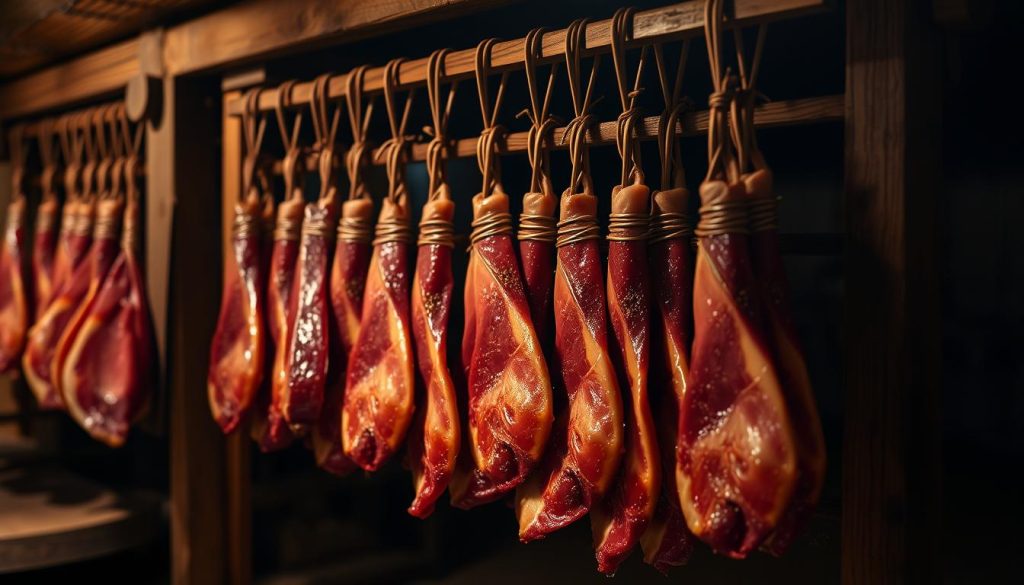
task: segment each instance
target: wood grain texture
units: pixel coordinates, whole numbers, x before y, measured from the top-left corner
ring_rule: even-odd
[[[663,7],[639,12],[634,17],[632,46],[701,36],[703,32],[703,20],[704,0],[691,0]],[[827,0],[734,0],[734,16],[729,26],[744,26],[777,19],[788,18],[825,8]],[[523,67],[524,39],[516,39],[495,43],[490,62],[495,73]],[[475,48],[450,52],[445,59],[446,79],[465,79],[474,76]],[[610,52],[611,34],[611,19],[588,23],[586,34],[586,54]],[[425,84],[428,57],[410,60],[402,64],[399,71],[400,86],[404,88]],[[565,29],[546,32],[542,38],[542,63],[558,60],[564,55]],[[384,67],[367,70],[364,90],[371,93],[382,91]],[[311,95],[312,82],[296,84],[292,90],[292,103],[297,106],[308,103]],[[344,96],[347,73],[330,79],[329,97]],[[272,110],[276,101],[276,90],[270,89],[261,93],[259,104],[261,110]],[[236,99],[227,110],[235,116],[241,113],[242,103]]]
[[[210,414],[206,391],[207,351],[219,311],[221,216],[218,190],[219,160],[216,141],[209,139],[209,128],[221,128],[217,107],[204,102],[203,96],[217,94],[218,85],[207,80],[168,79],[166,83],[166,104],[159,132],[170,132],[161,162],[147,161],[170,170],[167,187],[174,196],[174,220],[171,240],[169,301],[171,314],[179,316],[169,324],[169,379],[171,402],[171,564],[172,584],[222,584],[228,582],[227,511],[226,441]]]
[[[121,92],[128,80],[140,72],[138,56],[139,40],[133,39],[74,59],[63,64],[46,69],[34,74],[0,85],[0,119],[7,119],[59,108],[67,108],[81,102]]]
[[[240,4],[171,29],[167,32],[164,53],[168,73],[178,75],[248,61],[273,54],[278,55],[341,39],[349,42],[371,35],[385,33],[413,20],[417,25],[470,10],[479,10],[510,2],[506,0],[306,0],[282,2],[275,0],[259,0]]]
[[[847,223],[845,329],[846,384],[842,485],[842,577],[844,583],[939,583],[937,556],[938,518],[938,435],[939,363],[937,294],[935,268],[934,212],[939,161],[936,110],[940,97],[934,74],[934,33],[918,17],[912,1],[869,0],[847,5],[846,219]]]

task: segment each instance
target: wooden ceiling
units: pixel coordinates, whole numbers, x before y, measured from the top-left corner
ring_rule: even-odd
[[[0,80],[19,76],[45,65],[119,39],[131,36],[149,27],[189,15],[207,11],[226,2],[215,0],[5,0],[0,3]]]

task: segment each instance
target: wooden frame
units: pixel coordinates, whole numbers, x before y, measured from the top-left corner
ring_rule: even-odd
[[[935,116],[933,60],[928,59],[935,33],[908,1],[870,0],[846,5],[847,73],[845,97],[828,96],[765,106],[760,115],[774,125],[845,117],[846,219],[844,441],[842,467],[842,582],[936,582],[938,449],[937,398],[938,345],[932,170],[938,165],[937,142],[926,122]],[[171,420],[173,582],[247,583],[250,579],[248,541],[248,445],[239,433],[224,440],[208,415],[205,392],[205,348],[215,320],[220,266],[208,250],[216,248],[226,211],[216,204],[216,156],[210,128],[222,129],[222,168],[237,169],[241,158],[237,125],[238,93],[225,93],[221,124],[201,97],[220,93],[215,85],[190,78],[197,73],[394,30],[416,19],[442,18],[507,2],[465,0],[385,2],[370,0],[292,0],[287,3],[255,0],[137,39],[130,40],[0,86],[0,120],[71,106],[117,92],[138,73],[162,76],[167,100],[161,120],[147,132],[148,196],[178,219],[169,233],[170,313],[179,316],[168,325]],[[636,15],[638,43],[700,34],[699,0]],[[735,0],[736,20],[743,24],[822,8],[824,0]],[[512,41],[496,45],[492,60],[498,71],[519,65],[523,46]],[[282,3],[292,12],[323,15],[291,30],[277,26]],[[466,50],[448,55],[447,71],[454,76],[470,76],[472,58]],[[588,25],[587,49],[607,50],[607,21]],[[426,60],[420,59],[402,66],[402,84],[421,82]],[[544,58],[557,59],[564,38],[556,30],[544,36]],[[223,203],[237,187],[238,175],[227,171],[222,177]],[[684,133],[701,131],[700,112],[683,121]],[[297,103],[309,100],[309,84],[299,84],[292,95]],[[343,75],[331,79],[330,96],[342,95]],[[473,139],[457,144],[455,155],[470,154]],[[522,149],[522,136],[511,135],[508,150]],[[273,92],[262,93],[260,107],[272,107]],[[367,77],[371,90],[380,88],[377,70]],[[230,22],[234,43],[217,35]],[[607,128],[600,128],[594,140],[608,140]]]

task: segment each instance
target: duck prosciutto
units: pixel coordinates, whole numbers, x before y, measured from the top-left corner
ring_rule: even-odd
[[[567,394],[567,409],[559,416],[544,463],[521,490],[517,503],[520,539],[524,542],[540,538],[577,520],[605,495],[618,469],[623,450],[623,409],[619,386],[608,349],[607,309],[602,265],[598,241],[600,233],[596,218],[597,199],[586,167],[586,134],[592,121],[589,111],[590,86],[585,96],[579,88],[579,57],[585,34],[585,21],[574,21],[566,32],[566,59],[576,116],[567,130],[573,167],[569,188],[562,194],[558,226],[557,257],[554,291],[555,333],[554,369],[558,371]]]
[[[254,98],[258,93],[250,92],[243,124],[247,147],[243,177],[245,184],[240,198],[235,207],[230,252],[224,259],[222,303],[210,351],[210,362],[207,381],[209,401],[214,418],[225,434],[234,431],[248,411],[261,381],[264,362],[265,330],[263,317],[264,299],[264,280],[262,267],[260,230],[262,215],[261,193],[255,179],[256,164],[265,121],[257,122],[254,117]]]
[[[95,194],[105,191],[104,181],[112,161],[106,160],[100,163],[95,149],[90,121],[84,117],[75,124],[77,149],[87,151],[86,163],[82,166],[80,192],[75,185],[68,194],[78,193],[78,198],[64,205],[65,221],[55,258],[53,295],[46,307],[29,330],[23,360],[23,371],[27,382],[42,409],[64,409],[64,400],[58,388],[54,365],[58,342],[78,309],[80,301],[88,291],[92,269],[87,258],[92,252],[94,221],[97,210]],[[109,227],[119,224],[121,210],[108,205],[103,219]],[[96,271],[105,271],[112,259],[111,249],[104,249],[104,253],[97,252]],[[75,172],[66,178],[69,182],[77,177]]]
[[[478,44],[476,76],[485,128],[478,142],[478,163],[483,174],[483,189],[473,199],[473,228],[464,295],[465,310],[462,355],[467,387],[468,449],[464,449],[450,487],[452,505],[465,509],[493,501],[512,491],[524,481],[542,455],[550,433],[553,413],[551,383],[541,346],[533,325],[514,246],[508,196],[501,187],[497,146],[503,131],[495,123],[501,97],[491,108],[487,84],[493,38]]]
[[[138,258],[140,225],[138,194],[134,186],[137,159],[131,158],[124,167],[129,186],[124,209],[123,231],[117,255],[96,293],[87,299],[74,328],[67,332],[60,343],[67,346],[61,363],[60,385],[69,414],[93,437],[112,447],[123,445],[131,424],[141,417],[148,402],[153,381],[154,337],[142,270]],[[106,245],[106,240],[97,239],[93,246]]]
[[[345,454],[341,436],[341,413],[343,405],[348,358],[359,333],[363,296],[372,249],[373,225],[373,205],[363,177],[369,151],[364,135],[373,109],[367,106],[365,113],[362,91],[367,66],[359,66],[347,76],[346,103],[353,143],[346,154],[346,169],[349,180],[349,198],[342,204],[330,280],[330,351],[323,406],[312,436],[312,443],[317,464],[323,469],[336,475],[345,475],[358,468]]]
[[[434,52],[428,62],[428,91],[433,121],[434,137],[428,147],[427,167],[430,178],[430,195],[421,215],[417,262],[412,292],[412,329],[420,375],[424,387],[417,400],[416,416],[410,430],[407,460],[413,476],[416,495],[408,510],[411,515],[424,519],[431,514],[436,501],[447,487],[455,467],[460,445],[460,428],[454,384],[447,364],[449,319],[453,289],[452,252],[454,245],[454,203],[445,177],[443,157],[446,131],[447,111],[441,109],[440,88],[444,59],[448,51],[443,49]],[[449,110],[454,96],[453,86],[448,93]]]
[[[747,197],[728,144],[726,114],[733,87],[719,71],[717,29],[722,19],[722,2],[712,0],[707,7],[708,41],[715,91],[710,98],[711,116],[709,127],[709,173],[700,187],[701,209],[697,232],[699,239],[694,281],[694,318],[695,328],[690,381],[680,408],[677,479],[682,509],[692,532],[718,553],[740,559],[762,544],[775,528],[787,506],[796,483],[796,447],[790,419],[764,327],[759,289],[752,270],[747,221]]]
[[[685,564],[693,551],[695,540],[687,526],[680,507],[675,475],[679,404],[686,391],[689,376],[690,348],[693,336],[692,305],[694,260],[691,246],[692,230],[688,215],[689,193],[686,187],[676,131],[684,105],[680,99],[681,87],[689,42],[683,41],[673,86],[669,88],[661,48],[655,44],[654,54],[666,108],[659,119],[658,136],[662,187],[652,195],[648,252],[652,299],[651,370],[650,399],[656,413],[655,419],[662,466],[662,489],[654,516],[641,539],[644,561],[665,574],[673,566]]]
[[[625,424],[625,452],[621,469],[609,494],[594,507],[591,516],[598,570],[608,575],[613,574],[639,541],[654,513],[660,491],[661,471],[656,433],[648,397],[650,361],[650,306],[647,267],[647,244],[650,203],[650,189],[645,185],[636,133],[636,124],[641,117],[636,105],[646,48],[642,53],[633,90],[629,92],[626,76],[626,59],[624,46],[633,11],[626,8],[617,11],[612,20],[612,50],[623,113],[618,118],[617,144],[622,162],[621,184],[613,189],[608,239],[607,289],[609,317],[614,335],[609,346],[622,388],[627,390],[624,412]]]
[[[342,440],[346,455],[366,471],[376,471],[399,449],[408,429],[414,408],[414,377],[409,300],[411,271],[408,262],[408,246],[411,235],[404,170],[406,159],[405,126],[413,95],[407,95],[404,112],[399,119],[395,108],[394,95],[401,60],[392,60],[385,68],[385,98],[392,137],[380,150],[387,159],[389,192],[382,205],[375,231],[376,235],[364,295],[359,334],[349,359],[342,417]]]

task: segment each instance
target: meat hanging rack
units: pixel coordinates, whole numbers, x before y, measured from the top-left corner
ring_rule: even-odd
[[[704,29],[703,0],[690,1],[638,12],[633,16],[632,35],[626,44],[628,48],[701,36]],[[843,119],[843,96],[834,95],[768,103],[757,107],[755,114],[755,126],[763,127]],[[775,4],[736,1],[725,28],[749,26],[769,21],[800,16],[826,7],[826,2],[819,0],[791,0]],[[524,68],[524,38],[495,43],[490,56],[490,71],[496,74]],[[586,27],[584,57],[611,51],[612,19],[590,22]],[[471,78],[474,73],[474,49],[447,52],[444,60],[445,82],[452,82]],[[403,62],[398,71],[398,90],[426,85],[428,57]],[[540,40],[542,50],[538,65],[550,64],[564,58],[566,29],[546,31]],[[706,133],[708,125],[708,111],[687,111],[676,131],[685,136]],[[311,99],[313,82],[289,84],[288,108],[307,107]],[[616,121],[599,123],[587,136],[590,144],[610,144],[615,142]],[[508,133],[499,146],[499,154],[527,151],[528,132]],[[366,95],[383,92],[384,66],[366,69],[362,90]],[[445,156],[471,157],[476,155],[477,137],[454,140],[452,148],[446,149]],[[328,99],[336,99],[345,97],[349,73],[330,77],[327,83]],[[279,102],[277,87],[260,90],[256,107],[261,111],[273,111]],[[641,140],[655,139],[657,133],[659,116],[647,116],[637,126],[637,133]],[[230,116],[242,116],[244,101],[241,97],[226,102],[225,113]],[[564,127],[553,129],[552,149],[567,149]],[[413,144],[410,154],[411,161],[426,161],[428,144]],[[311,169],[315,155],[310,155],[306,167]]]

